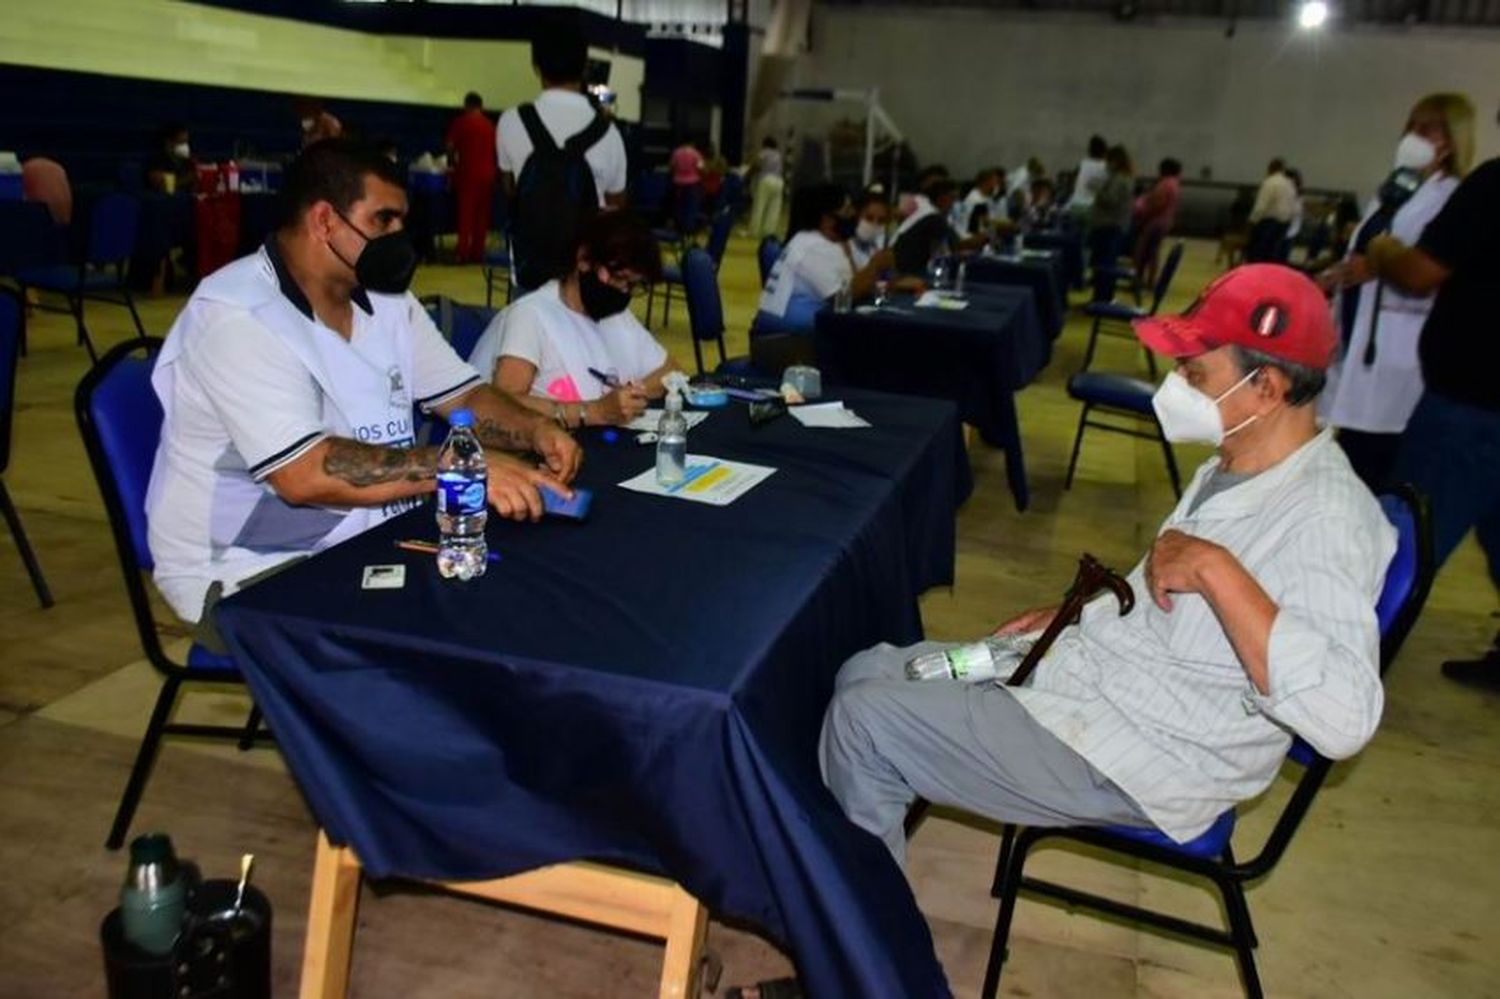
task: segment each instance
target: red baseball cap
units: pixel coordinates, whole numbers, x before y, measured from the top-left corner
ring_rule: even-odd
[[[1249,264],[1234,269],[1216,278],[1182,314],[1135,320],[1132,326],[1141,341],[1152,350],[1176,358],[1193,356],[1227,345],[1237,345],[1317,370],[1327,369],[1333,358],[1337,339],[1328,302],[1316,283],[1300,272],[1279,264]]]

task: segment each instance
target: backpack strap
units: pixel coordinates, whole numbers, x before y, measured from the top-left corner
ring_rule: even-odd
[[[583,153],[590,149],[604,138],[611,125],[610,119],[602,113],[596,113],[592,122],[582,131],[569,138],[564,145],[569,152]]]
[[[534,105],[527,102],[516,109],[531,142],[534,150],[544,153],[549,153],[557,151],[557,145],[551,134],[542,121]]]

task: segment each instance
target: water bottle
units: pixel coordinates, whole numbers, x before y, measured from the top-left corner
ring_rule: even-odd
[[[971,682],[994,680],[1017,665],[1034,642],[1034,636],[1011,635],[999,636],[992,635],[981,641],[944,650],[920,655],[909,661],[905,667],[908,680],[956,679]]]
[[[960,258],[957,264],[956,271],[955,294],[961,297],[964,293],[967,273],[967,260]]]
[[[182,930],[186,909],[186,882],[168,835],[157,833],[139,836],[130,844],[130,860],[120,898],[123,934],[127,940],[144,952],[159,956],[170,952]]]
[[[440,533],[437,560],[439,573],[445,578],[471,579],[484,575],[488,560],[485,526],[487,517],[487,465],[483,449],[473,431],[473,415],[468,409],[454,411],[449,418],[451,430],[439,453],[437,469],[437,525]]]
[[[682,410],[682,399],[679,386],[675,382],[668,387],[663,413],[659,420],[657,429],[656,476],[658,484],[664,487],[674,486],[683,481],[685,474],[688,424]]]

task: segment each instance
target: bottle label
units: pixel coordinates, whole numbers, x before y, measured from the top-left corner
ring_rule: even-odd
[[[437,479],[437,495],[438,511],[446,515],[459,516],[473,516],[483,513],[486,507],[486,480],[461,473],[441,473]]]
[[[976,672],[982,674],[993,674],[993,661],[988,649],[982,642],[951,649],[946,654],[950,674],[957,679],[966,679]]]

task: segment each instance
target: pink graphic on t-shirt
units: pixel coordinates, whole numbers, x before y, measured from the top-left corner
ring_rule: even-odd
[[[551,382],[547,387],[547,394],[559,402],[582,402],[581,394],[571,376],[565,375]]]

